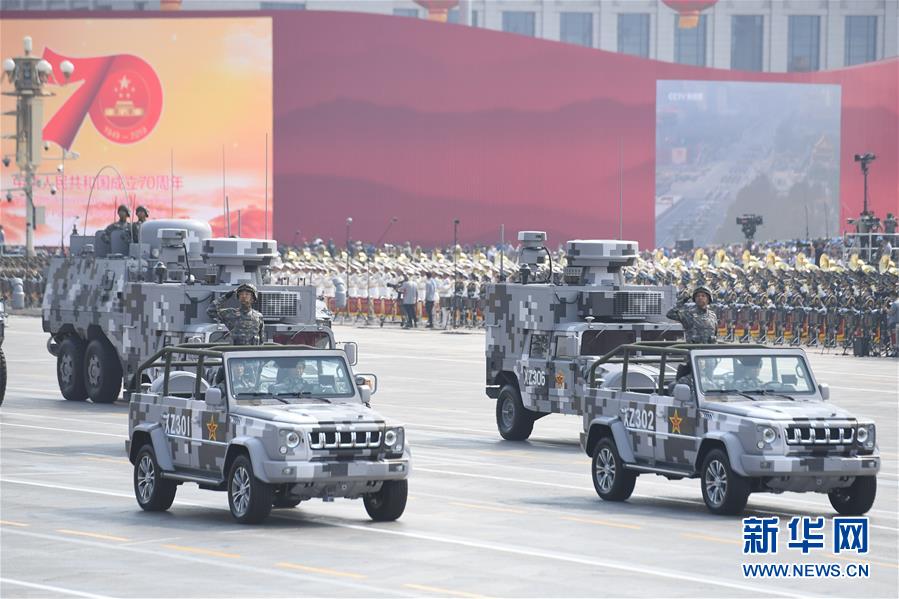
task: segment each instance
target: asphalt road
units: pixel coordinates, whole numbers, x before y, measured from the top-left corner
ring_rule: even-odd
[[[896,597],[899,593],[897,497],[897,361],[810,354],[818,379],[831,384],[833,402],[876,419],[883,462],[877,500],[870,514],[871,552],[866,556],[834,555],[830,548],[805,555],[787,548],[786,518],[796,515],[834,516],[826,496],[812,494],[752,495],[748,513],[781,516],[780,553],[774,557],[743,556],[741,518],[713,516],[704,509],[697,480],[672,482],[647,474],[638,479],[634,496],[624,504],[601,502],[591,486],[588,457],[577,446],[580,418],[553,415],[540,420],[529,443],[502,442],[494,427],[494,404],[483,395],[483,335],[337,327],[338,338],[360,343],[360,372],[377,372],[381,384],[372,406],[405,423],[414,456],[408,510],[398,522],[373,524],[359,501],[307,502],[292,510],[278,510],[261,526],[240,526],[231,519],[225,495],[182,485],[171,511],[159,514],[140,511],[132,494],[132,468],[124,454],[127,406],[66,403],[56,388],[54,359],[47,353],[38,318],[13,317],[4,344],[10,369],[8,393],[0,412],[0,597],[62,596],[195,597],[283,596],[635,596],[696,597],[817,596]],[[743,576],[740,563],[869,563],[868,579],[750,579]]]

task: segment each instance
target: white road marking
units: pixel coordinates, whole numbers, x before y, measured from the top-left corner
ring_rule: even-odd
[[[478,541],[469,539],[422,533],[413,533],[371,526],[362,526],[336,521],[331,518],[305,515],[300,519],[282,515],[274,515],[270,517],[295,521],[312,521],[341,528],[369,533],[391,535],[443,544],[462,546],[503,553],[618,570],[690,582],[695,582],[744,591],[756,591],[772,595],[791,597],[805,597],[799,594],[750,584],[734,583],[723,579],[719,579],[687,573],[659,569],[643,565],[633,565],[564,553],[551,552],[538,549],[505,545]],[[111,496],[132,498],[131,495],[93,489],[35,483],[28,481],[0,478],[0,482],[52,488]],[[130,546],[114,545],[117,548],[173,558],[171,554],[147,550],[140,550]],[[71,542],[75,539],[35,533],[26,533],[31,536],[54,539],[59,538]],[[214,561],[190,557],[203,563],[221,564]],[[107,549],[110,544],[97,544]],[[10,531],[19,534],[27,534],[22,531]],[[176,500],[175,504],[185,504],[179,500]],[[189,558],[180,554],[178,557]]]
[[[210,558],[192,555],[180,552],[156,550],[138,547],[131,545],[106,543],[58,535],[28,532],[10,529],[5,534],[13,534],[52,541],[55,543],[62,542],[110,550],[114,552],[126,552],[180,561],[185,561],[207,565],[220,569],[225,567],[230,571],[236,570],[261,575],[265,577],[279,576],[327,585],[336,585],[346,587],[357,591],[364,591],[364,596],[393,596],[397,594],[397,590],[370,585],[305,574],[274,568],[267,568],[248,565],[237,561],[229,560],[226,567],[221,559]],[[89,597],[98,597],[95,595],[81,595]],[[403,596],[412,596],[405,592]]]
[[[96,599],[109,599],[108,596],[94,594],[61,587],[30,582],[7,578],[0,578],[1,583],[55,593],[72,596]]]
[[[5,426],[17,427],[42,430],[58,432],[65,432],[78,434],[102,436],[124,439],[128,439],[127,435],[123,435],[97,432],[84,430],[65,429],[46,427],[31,425],[17,424],[4,422],[0,422],[0,425]]]

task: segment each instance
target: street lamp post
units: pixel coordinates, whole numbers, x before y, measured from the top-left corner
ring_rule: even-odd
[[[458,227],[460,223],[460,219],[456,218],[453,221],[453,236],[452,257],[454,277],[456,273],[456,250],[458,243]]]
[[[9,82],[14,83],[15,91],[2,93],[16,98],[16,134],[16,163],[24,175],[23,191],[26,199],[26,255],[32,258],[35,254],[34,247],[35,211],[33,201],[33,191],[35,172],[41,161],[43,110],[43,97],[55,95],[43,89],[53,73],[52,65],[47,61],[32,55],[32,40],[30,36],[23,38],[24,55],[3,60],[3,69]],[[67,81],[74,70],[74,65],[67,60],[60,63],[60,70]]]
[[[349,292],[349,280],[350,258],[350,230],[353,219],[351,216],[346,219],[346,251],[347,249],[346,258],[346,271],[345,275],[346,281],[347,295]],[[348,302],[348,296],[347,299]]]

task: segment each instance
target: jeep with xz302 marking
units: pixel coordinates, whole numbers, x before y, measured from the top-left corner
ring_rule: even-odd
[[[206,490],[227,491],[231,515],[240,523],[257,523],[265,519],[273,508],[291,508],[308,499],[361,498],[370,517],[378,522],[399,519],[406,506],[410,453],[403,427],[388,422],[370,407],[370,399],[377,389],[377,378],[370,374],[354,375],[355,343],[339,351],[302,346],[227,346],[211,344],[185,344],[164,348],[139,367],[138,373],[158,368],[163,374],[132,395],[129,410],[129,436],[125,449],[134,467],[133,482],[137,503],[146,511],[163,511],[172,506],[178,485],[189,481]]]
[[[841,515],[860,515],[873,506],[880,463],[874,423],[829,403],[829,386],[816,382],[803,350],[744,345],[693,345],[681,343],[662,342],[624,345],[597,360],[589,369],[581,444],[592,460],[592,478],[597,494],[606,501],[624,501],[632,494],[638,474],[653,473],[670,479],[699,478],[704,503],[715,514],[735,514],[743,512],[751,492],[815,492],[828,494],[831,505]]]
[[[539,231],[523,231],[517,236],[522,245],[518,270],[511,281],[488,286],[485,305],[486,341],[486,395],[496,401],[496,425],[503,439],[520,441],[529,438],[536,420],[550,413],[583,415],[584,374],[595,360],[621,344],[645,341],[682,339],[682,326],[665,319],[666,312],[675,305],[676,290],[671,286],[629,285],[624,283],[622,268],[634,264],[639,247],[635,241],[606,240],[576,240],[567,242],[562,281],[553,281],[552,265],[545,262],[553,257],[545,247],[546,233]]]

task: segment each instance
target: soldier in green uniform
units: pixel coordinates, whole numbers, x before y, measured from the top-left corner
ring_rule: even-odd
[[[273,393],[286,393],[301,394],[306,391],[310,391],[310,386],[303,378],[306,365],[304,360],[298,360],[296,363],[287,368],[286,375],[282,381],[271,386],[269,390]]]
[[[246,364],[242,360],[238,360],[235,364],[231,379],[233,390],[235,394],[252,392],[256,390],[257,385],[256,378],[251,370],[247,368]]]
[[[114,231],[119,230],[126,232],[130,238],[131,232],[131,227],[127,220],[130,218],[130,211],[127,205],[123,204],[117,208],[118,221],[108,225],[104,231],[106,239],[108,240]]]
[[[667,318],[680,322],[684,329],[685,338],[687,343],[715,343],[717,335],[717,316],[709,307],[712,297],[712,292],[708,287],[700,286],[694,289],[692,296],[694,306],[680,305],[676,306],[667,313]]]
[[[132,240],[135,244],[140,242],[140,230],[143,223],[145,223],[148,218],[148,209],[142,205],[141,205],[136,208],[136,215],[139,220],[131,225],[131,232]]]
[[[252,307],[257,297],[256,287],[250,283],[243,283],[237,287],[236,291],[240,308],[226,308],[221,306],[223,302],[233,296],[235,292],[229,292],[212,302],[207,311],[207,315],[212,319],[221,321],[229,330],[232,343],[236,345],[262,345],[265,340],[263,315]]]

